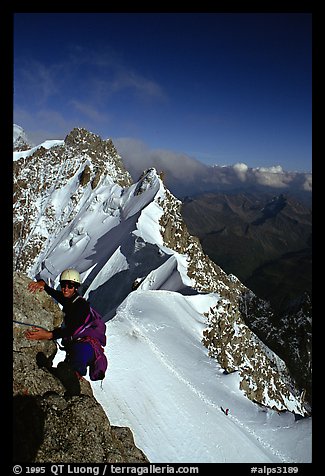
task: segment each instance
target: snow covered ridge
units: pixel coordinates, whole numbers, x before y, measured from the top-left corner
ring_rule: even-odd
[[[24,158],[32,156],[35,152],[41,148],[47,149],[51,149],[52,147],[59,146],[64,144],[64,140],[47,140],[41,144],[34,147],[23,150],[14,151],[13,156],[13,161],[16,161],[20,159],[20,158]],[[19,144],[19,140],[18,138],[18,142]]]
[[[82,292],[107,319],[113,318],[133,290],[151,292],[160,290],[183,294],[185,300],[200,293],[210,297],[201,312],[208,315],[206,322],[208,329],[204,341],[210,352],[227,371],[239,371],[242,380],[241,387],[247,396],[264,405],[269,405],[278,410],[289,410],[302,415],[306,414],[301,397],[282,364],[245,325],[240,318],[238,300],[246,288],[232,275],[228,275],[204,254],[197,238],[189,235],[180,213],[180,203],[165,187],[155,169],[151,168],[144,172],[137,182],[133,183],[111,141],[103,141],[98,136],[83,129],[74,129],[63,142],[49,148],[39,147],[30,154],[21,155],[14,163],[14,269],[28,274],[32,278],[39,276],[55,285],[63,268],[76,267],[81,274],[83,282]],[[215,304],[211,306],[211,294]],[[210,307],[216,310],[209,314]],[[203,340],[203,330],[199,340]]]

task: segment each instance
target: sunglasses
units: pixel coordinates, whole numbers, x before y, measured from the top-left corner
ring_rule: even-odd
[[[61,289],[63,289],[67,287],[69,288],[67,289],[71,289],[75,288],[75,283],[74,283],[70,281],[61,281],[60,283]]]

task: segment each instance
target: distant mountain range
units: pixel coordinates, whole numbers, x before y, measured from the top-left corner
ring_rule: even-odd
[[[311,295],[312,283],[312,208],[289,194],[279,194],[275,196],[268,191],[253,191],[255,192],[209,193],[185,198],[182,205],[182,215],[191,233],[199,237],[204,252],[227,272],[232,272],[244,283],[260,297],[269,300],[278,309],[287,307],[299,300],[305,292]]]

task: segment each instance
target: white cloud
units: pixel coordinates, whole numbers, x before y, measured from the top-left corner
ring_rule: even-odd
[[[283,168],[279,165],[274,165],[276,166],[266,167],[259,167],[255,169],[258,170],[263,173],[274,174],[284,173],[283,172]]]
[[[302,186],[304,191],[312,191],[312,176],[311,174],[307,174],[304,181]]]
[[[248,170],[248,166],[244,163],[236,163],[233,167],[234,170],[238,178],[242,181],[246,181],[247,176],[246,175]]]
[[[282,167],[279,165],[275,165],[277,166],[265,167],[253,168],[252,172],[255,177],[256,181],[258,184],[272,187],[283,188],[287,187],[293,179],[295,174],[291,174],[283,171]]]

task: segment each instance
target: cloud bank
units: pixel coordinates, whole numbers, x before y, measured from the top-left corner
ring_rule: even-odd
[[[135,181],[144,170],[150,167],[155,167],[159,173],[163,170],[167,187],[177,196],[181,198],[186,195],[208,192],[226,191],[253,188],[286,192],[312,192],[312,173],[285,171],[280,164],[269,167],[262,167],[250,168],[246,163],[236,163],[232,165],[222,166],[218,165],[208,166],[186,155],[163,149],[152,149],[142,141],[131,138],[115,138],[113,141],[127,168]]]

